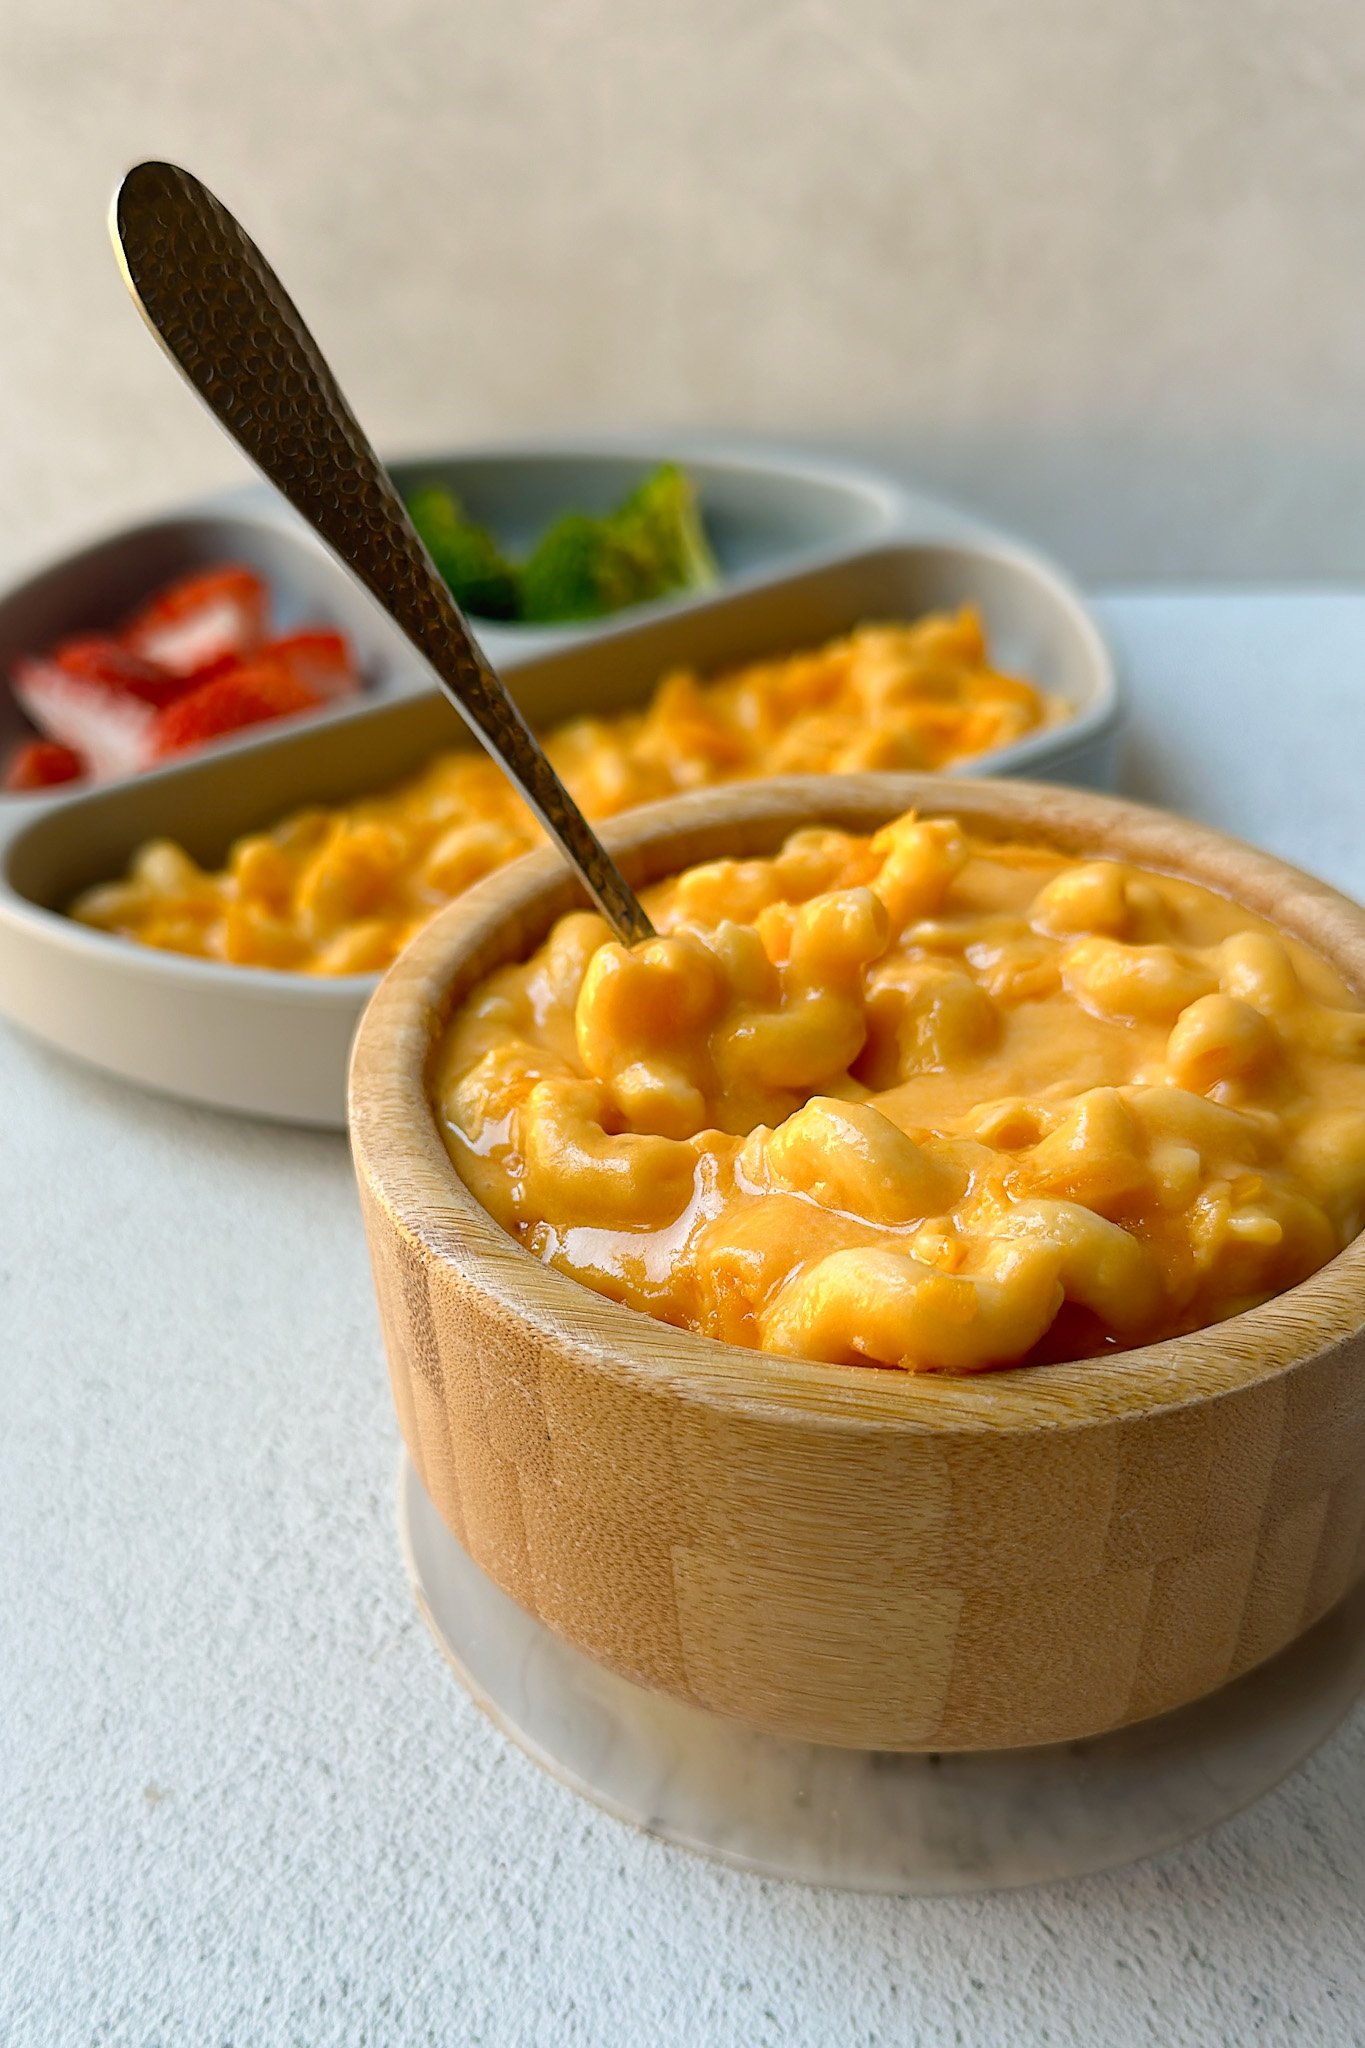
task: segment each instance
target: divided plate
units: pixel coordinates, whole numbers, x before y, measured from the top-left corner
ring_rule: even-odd
[[[345,1125],[345,1070],[351,1035],[376,977],[318,978],[181,957],[87,930],[60,913],[79,889],[122,873],[132,852],[149,836],[176,838],[202,863],[219,864],[237,835],[266,827],[298,805],[341,801],[373,791],[417,768],[437,749],[469,742],[459,715],[430,687],[407,694],[390,679],[389,691],[321,715],[264,726],[188,759],[100,789],[13,800],[0,812],[0,1010],[69,1053],[150,1087],[233,1110],[326,1127]],[[869,619],[905,617],[973,601],[985,617],[995,659],[1068,700],[1072,720],[970,764],[973,770],[1104,786],[1111,780],[1118,720],[1115,680],[1107,648],[1077,594],[1045,561],[985,537],[937,543],[897,541],[789,575],[756,577],[688,606],[632,615],[513,664],[500,649],[514,692],[533,724],[642,702],[667,668],[688,664],[704,670],[817,643]],[[360,612],[375,613],[333,568],[326,609],[360,638]],[[310,543],[298,576],[331,566]],[[382,670],[395,635],[368,641]]]
[[[976,539],[988,531],[965,515],[859,467],[805,456],[597,441],[512,445],[399,459],[390,468],[403,491],[434,481],[449,487],[513,554],[524,552],[557,514],[568,508],[607,511],[664,461],[681,460],[692,477],[722,575],[721,591],[744,587],[802,564],[836,560],[887,536]],[[4,683],[16,661],[75,634],[114,628],[167,581],[227,560],[247,562],[270,585],[278,631],[309,623],[333,624],[348,634],[359,656],[371,700],[431,688],[430,676],[404,638],[269,486],[254,482],[107,535],[67,555],[0,594],[0,762],[31,729]],[[534,626],[474,619],[475,627],[494,662],[501,667],[602,632],[604,621]],[[674,616],[707,598],[686,594],[632,609],[614,623]],[[30,798],[0,791],[0,814]]]

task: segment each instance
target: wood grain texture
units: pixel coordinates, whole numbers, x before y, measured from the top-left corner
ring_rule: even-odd
[[[350,1071],[352,1140],[398,1414],[412,1456],[443,1517],[473,1558],[521,1605],[623,1675],[781,1735],[884,1749],[994,1748],[1083,1737],[1185,1704],[1271,1655],[1327,1610],[1365,1569],[1365,1239],[1277,1301],[1196,1334],[1101,1360],[952,1379],[780,1359],[676,1331],[542,1267],[493,1223],[453,1173],[427,1101],[427,1064],[446,1017],[478,978],[535,946],[556,917],[582,900],[556,855],[543,853],[499,873],[441,913],[386,976],[363,1019]],[[1160,813],[1083,792],[1017,783],[886,776],[797,779],[723,789],[634,812],[606,829],[626,876],[637,887],[703,858],[772,852],[791,828],[818,820],[864,831],[909,808],[959,816],[976,832],[1033,835],[1074,854],[1110,854],[1192,878],[1245,904],[1322,953],[1365,995],[1365,912],[1322,884],[1247,846]]]

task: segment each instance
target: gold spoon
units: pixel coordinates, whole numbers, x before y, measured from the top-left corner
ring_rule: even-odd
[[[427,662],[444,691],[562,850],[616,934],[626,945],[652,935],[651,925],[632,890],[563,785],[481,648],[415,530],[398,491],[351,412],[320,350],[274,273],[239,224],[197,178],[173,165],[150,160],[129,171],[114,196],[109,225],[125,280],[148,325],[223,428],[386,611]]]

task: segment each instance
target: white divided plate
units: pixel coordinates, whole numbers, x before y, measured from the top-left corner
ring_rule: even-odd
[[[296,806],[350,800],[414,771],[438,748],[469,742],[461,720],[440,694],[426,689],[266,727],[120,784],[12,802],[0,816],[0,1006],[12,1019],[74,1055],[150,1087],[232,1110],[325,1127],[344,1125],[345,1072],[350,1039],[375,977],[320,978],[227,965],[161,952],[87,929],[61,913],[79,889],[122,873],[131,854],[149,836],[177,839],[201,863],[218,864],[238,834],[267,827]],[[983,612],[996,659],[1068,700],[1072,719],[972,764],[974,770],[1104,786],[1111,780],[1118,723],[1117,689],[1107,648],[1078,596],[1047,563],[1003,542],[894,542],[787,576],[761,578],[681,610],[627,619],[524,661],[508,673],[513,690],[533,724],[640,703],[670,665],[703,669],[811,645],[871,618],[909,617],[971,601]]]
[[[279,631],[307,623],[334,623],[352,638],[374,698],[431,687],[421,659],[272,489],[256,483],[177,509],[82,546],[0,595],[0,679],[20,659],[71,635],[115,627],[162,584],[225,561],[246,562],[270,584]],[[912,501],[890,481],[855,468],[804,457],[700,449],[684,456],[727,589],[799,563],[840,556],[904,526]],[[425,455],[391,465],[401,489],[442,482],[513,552],[524,551],[564,508],[606,510],[675,452],[652,446],[575,442]],[[600,630],[596,624],[536,627],[475,620],[493,660],[507,664]],[[0,761],[29,728],[8,690],[0,684]],[[675,614],[696,600],[684,596],[635,609],[632,619]],[[927,507],[932,532],[943,535],[960,529],[949,508]],[[23,799],[0,792],[0,814]]]

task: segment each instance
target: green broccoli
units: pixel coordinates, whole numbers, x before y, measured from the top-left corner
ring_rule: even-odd
[[[549,526],[521,569],[521,617],[531,624],[596,618],[666,595],[710,586],[718,580],[718,570],[704,531],[691,481],[676,465],[666,464],[646,479],[613,513],[600,517],[570,511]]]
[[[516,567],[506,559],[492,533],[468,519],[455,496],[441,485],[429,485],[414,492],[407,500],[408,511],[437,568],[463,610],[485,619],[510,620],[520,615],[518,577]]]
[[[703,589],[719,582],[719,571],[705,532],[692,479],[678,466],[671,463],[662,465],[627,498],[615,518],[637,537],[639,547],[657,563],[660,579],[655,595],[663,595],[668,590]]]

